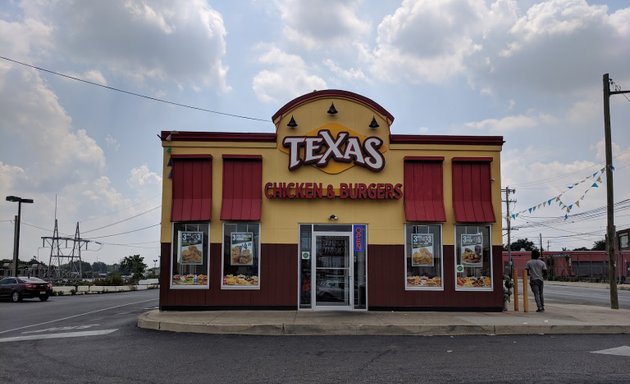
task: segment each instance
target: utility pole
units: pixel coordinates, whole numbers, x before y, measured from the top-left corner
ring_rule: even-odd
[[[509,186],[504,189],[500,189],[505,194],[506,212],[507,235],[508,237],[508,256],[509,260],[508,264],[509,268],[509,275],[511,276],[513,268],[513,264],[511,250],[511,221],[510,202],[516,202],[516,200],[510,200],[510,194],[515,193],[515,189],[510,189]]]
[[[607,192],[607,227],[606,246],[609,259],[609,276],[611,309],[619,309],[617,285],[616,280],[616,268],[615,245],[616,234],[614,222],[614,200],[613,177],[612,152],[611,126],[610,111],[610,95],[630,93],[628,90],[624,91],[619,89],[612,91],[610,89],[611,80],[608,73],[603,75],[603,95],[604,117],[606,170]]]

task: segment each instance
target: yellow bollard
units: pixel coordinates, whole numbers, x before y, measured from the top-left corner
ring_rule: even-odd
[[[514,311],[519,311],[519,306],[518,299],[519,301],[518,292],[518,277],[517,273],[513,267],[511,275],[513,279],[513,292],[514,296],[513,300],[514,306]]]
[[[526,269],[524,269],[523,272],[523,310],[524,312],[528,312],[528,291],[527,287],[528,281],[528,273]]]

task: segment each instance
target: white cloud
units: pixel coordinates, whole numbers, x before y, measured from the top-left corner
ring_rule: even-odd
[[[226,51],[225,37],[227,33],[221,15],[201,0],[194,0],[182,2],[128,0],[124,1],[34,2],[26,2],[22,4],[26,18],[33,19],[47,27],[55,44],[55,55],[63,55],[69,60],[85,65],[97,63],[115,73],[140,82],[150,79],[173,82],[191,87],[201,85],[217,87],[222,90],[229,90],[225,78],[228,70],[223,62]]]
[[[103,211],[111,210],[112,208],[124,205],[126,201],[124,196],[111,186],[111,180],[104,175],[93,180],[85,180],[74,186],[79,188],[77,192],[75,193],[67,189],[65,190],[66,194],[77,197],[76,201],[81,203],[80,207],[85,209],[86,212]]]
[[[73,130],[71,119],[59,103],[57,96],[47,87],[36,72],[18,67],[0,72],[0,77],[5,80],[0,86],[0,94],[13,95],[0,104],[0,115],[4,116],[0,121],[0,141],[12,144],[7,150],[9,154],[21,152],[31,154],[25,159],[29,163],[11,164],[24,168],[27,177],[32,186],[53,187],[84,177],[92,177],[102,171],[106,165],[103,151],[84,129]]]
[[[324,65],[328,68],[331,73],[344,80],[349,81],[366,81],[369,80],[361,68],[355,68],[345,69],[341,67],[334,61],[330,59],[324,60]]]
[[[499,119],[487,119],[477,122],[473,122],[465,124],[466,127],[490,132],[506,133],[513,130],[536,127],[538,123],[534,117],[522,115],[518,115],[516,116],[509,116]]]
[[[393,81],[406,81],[416,84],[441,82],[464,71],[466,59],[482,47],[476,40],[483,32],[483,27],[488,11],[482,0],[457,1],[427,0],[416,1],[405,0],[393,14],[385,17],[378,27],[377,45],[373,52],[374,58],[370,69],[377,78]]]
[[[482,89],[491,89],[499,94],[518,94],[524,91],[553,95],[578,94],[601,83],[601,75],[606,72],[624,72],[624,63],[630,61],[630,50],[620,48],[626,45],[630,37],[629,30],[626,26],[630,23],[630,13],[627,9],[608,16],[607,6],[591,5],[584,0],[550,0],[533,5],[523,13],[518,9],[518,16],[512,24],[501,23],[486,33],[483,49],[471,57],[468,74],[472,83]]]
[[[97,70],[90,70],[85,73],[82,78],[89,81],[99,84],[103,85],[107,85],[107,81],[101,71]]]
[[[15,195],[14,189],[18,190],[21,189],[17,187],[19,181],[24,179],[24,171],[21,167],[9,165],[4,163],[0,161],[0,196]]]
[[[283,33],[284,38],[302,48],[313,50],[328,49],[332,47],[346,47],[350,43],[366,35],[370,29],[369,23],[360,19],[356,12],[356,7],[361,3],[353,0],[338,1],[316,0],[312,1],[290,0],[279,0],[278,5],[281,19],[284,24]]]
[[[481,121],[466,123],[464,127],[475,129],[481,131],[486,134],[507,134],[514,131],[526,130],[557,122],[556,118],[552,116],[544,114],[535,115],[533,114],[525,115],[521,114],[519,115],[507,116],[499,119],[495,118],[487,119]]]
[[[112,136],[111,134],[107,134],[107,135],[105,138],[106,143],[108,147],[114,149],[112,150],[118,151],[120,148],[120,144],[117,139]]]
[[[142,188],[149,187],[160,188],[162,181],[162,177],[156,173],[150,171],[147,165],[145,164],[138,167],[131,169],[129,176],[127,180],[128,185],[133,188]]]
[[[309,68],[301,57],[287,53],[274,46],[261,46],[258,48],[267,50],[259,58],[260,63],[271,68],[263,70],[254,76],[252,87],[259,100],[266,103],[286,101],[313,90],[326,88],[326,82],[318,76],[309,74]]]

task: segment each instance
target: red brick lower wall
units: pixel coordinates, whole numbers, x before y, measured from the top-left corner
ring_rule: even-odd
[[[170,289],[170,243],[163,243],[161,261],[160,309],[222,309],[227,308],[274,309],[297,309],[298,256],[297,244],[261,244],[261,269],[259,290],[221,290],[221,244],[210,244],[210,288],[201,290],[197,289]],[[404,250],[403,245],[368,245],[368,308],[374,310],[385,309],[426,310],[430,309],[443,310],[501,310],[503,305],[501,247],[493,247],[493,256],[494,290],[490,292],[455,292],[454,255],[454,246],[444,246],[444,291],[405,291]]]

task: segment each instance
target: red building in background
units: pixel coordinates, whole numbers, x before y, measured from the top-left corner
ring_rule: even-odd
[[[548,276],[559,279],[572,279],[608,280],[608,267],[609,257],[606,251],[543,251],[541,258],[546,262],[550,272]],[[620,250],[617,254],[617,273],[619,281],[626,282],[630,271],[630,249]],[[517,274],[521,275],[527,261],[531,259],[531,252],[518,252],[512,251],[511,254],[514,267]],[[507,269],[509,261],[509,255],[507,251],[503,251],[503,265]]]
[[[608,272],[609,256],[606,250],[600,251],[543,251],[541,257],[546,262],[550,272],[549,276],[553,278],[572,280],[583,279],[608,281]],[[617,267],[616,271],[619,282],[626,282],[630,272],[630,228],[617,231],[616,236],[617,236],[616,253]],[[517,274],[521,274],[527,261],[531,259],[531,252],[518,252],[512,251],[511,255],[514,268]],[[503,251],[502,258],[505,272],[509,264],[510,255],[507,251]]]

